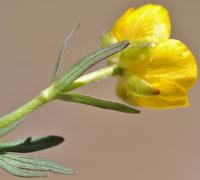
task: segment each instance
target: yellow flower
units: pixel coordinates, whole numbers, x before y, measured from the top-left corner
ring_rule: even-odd
[[[184,44],[179,41],[174,39],[170,39],[170,28],[171,30],[170,19],[167,10],[161,6],[157,5],[148,4],[137,9],[131,8],[126,11],[116,22],[111,31],[104,36],[102,42],[106,45],[124,40],[128,40],[130,43],[129,47],[117,55],[111,58],[111,62],[118,63],[124,70],[118,81],[116,90],[118,95],[124,100],[130,104],[135,105],[152,108],[157,108],[161,109],[166,108],[174,108],[180,106],[188,106],[188,91],[197,79],[197,67],[195,59],[191,51]]]

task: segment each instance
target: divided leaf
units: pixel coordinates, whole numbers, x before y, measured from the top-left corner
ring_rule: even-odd
[[[23,139],[20,139],[13,141],[2,143],[0,143],[0,153],[3,152],[13,152],[26,153],[38,151],[46,149],[57,145],[63,142],[65,140],[61,137],[57,136],[45,136],[41,137],[31,137]]]
[[[54,87],[55,87],[60,91],[62,91],[67,87],[74,81],[82,74],[88,69],[97,63],[114,54],[122,50],[127,47],[129,43],[127,41],[124,41],[117,43],[110,46],[106,48],[100,49],[94,52],[86,57],[82,59],[77,63],[76,63],[68,70],[61,76],[61,78],[54,82]]]
[[[24,177],[39,177],[48,176],[44,173],[39,172],[42,171],[50,171],[50,172],[63,174],[70,175],[77,173],[77,171],[70,168],[64,166],[53,161],[48,160],[43,158],[36,157],[22,156],[7,154],[4,154],[0,155],[0,167],[1,167],[5,170],[14,175]]]
[[[28,171],[24,169],[21,169],[17,167],[13,166],[8,163],[5,162],[2,158],[1,156],[0,159],[0,167],[5,170],[9,173],[15,176],[24,177],[44,177],[48,176],[44,174],[39,172]]]

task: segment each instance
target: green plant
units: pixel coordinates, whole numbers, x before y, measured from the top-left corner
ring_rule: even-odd
[[[87,84],[120,73],[118,66],[110,66],[88,74],[81,76],[84,72],[92,66],[110,56],[124,49],[129,43],[125,41],[112,45],[106,48],[100,49],[90,54],[75,64],[59,77],[59,70],[62,62],[64,51],[69,41],[76,30],[67,37],[59,52],[58,58],[50,86],[41,92],[33,99],[24,105],[0,119],[0,137],[2,137],[13,130],[18,125],[23,121],[26,116],[43,105],[44,105],[54,100],[60,100],[65,101],[85,104],[102,108],[129,113],[139,113],[139,111],[126,105],[85,95],[72,93],[71,91]],[[12,154],[15,153],[28,153],[43,150],[58,145],[64,141],[63,137],[55,136],[45,136],[43,137],[30,137],[23,139],[19,139],[8,142],[0,143],[0,167],[4,169],[15,176],[28,177],[42,177],[47,175],[43,171],[50,171],[56,173],[60,173],[69,175],[77,173],[77,171],[54,162],[43,158]]]

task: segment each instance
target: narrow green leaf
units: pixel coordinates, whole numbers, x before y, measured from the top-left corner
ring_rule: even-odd
[[[124,104],[119,103],[115,102],[113,102],[106,100],[100,99],[93,97],[79,94],[71,93],[63,93],[57,97],[61,100],[72,102],[85,104],[88,105],[95,106],[101,108],[108,109],[116,111],[124,112],[129,113],[140,113],[140,111]]]
[[[15,176],[24,177],[45,177],[48,175],[38,172],[30,171],[23,169],[18,168],[15,166],[9,164],[2,159],[2,157],[0,157],[0,167],[5,170],[9,173]]]
[[[79,62],[74,64],[70,69],[65,72],[61,78],[56,81],[55,82],[54,87],[55,87],[60,91],[64,90],[64,89],[74,81],[89,68],[94,65],[98,62],[122,50],[127,47],[129,43],[127,41],[124,41],[117,43],[110,46],[106,48],[100,49],[96,51],[84,58],[79,61]]]
[[[0,138],[4,136],[10,132],[11,131],[23,121],[23,118],[22,120],[12,123],[9,125],[5,127],[0,129]]]
[[[62,64],[64,52],[67,46],[72,38],[79,28],[80,26],[80,24],[78,24],[74,30],[66,37],[64,42],[59,51],[56,64],[54,73],[52,79],[52,81],[55,81],[57,79],[61,64]]]
[[[25,153],[38,151],[52,147],[57,145],[63,142],[65,140],[61,137],[57,136],[44,136],[42,137],[31,137],[24,139],[20,139],[13,141],[2,143],[0,143],[0,152],[14,152]]]
[[[3,158],[2,159],[9,164],[10,164],[19,168],[27,169],[31,170],[46,171],[50,171],[55,173],[59,173],[68,175],[72,175],[77,173],[77,171],[70,168],[64,166],[53,161],[48,160],[43,158],[26,156],[22,156],[7,154],[2,155]]]

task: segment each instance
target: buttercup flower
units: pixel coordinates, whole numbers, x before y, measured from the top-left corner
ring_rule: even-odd
[[[117,55],[111,57],[110,62],[113,63],[117,63],[123,68],[123,72],[118,81],[116,89],[118,95],[129,104],[152,108],[174,108],[180,106],[184,107],[188,105],[188,91],[194,84],[197,78],[197,67],[195,58],[190,50],[181,42],[174,39],[170,39],[170,28],[171,30],[170,19],[167,10],[161,6],[149,4],[136,9],[132,8],[129,9],[118,19],[109,33],[105,33],[102,39],[102,45],[106,46],[110,44],[124,40],[128,40],[130,43],[129,47]]]

